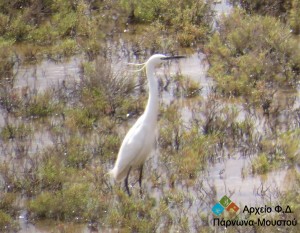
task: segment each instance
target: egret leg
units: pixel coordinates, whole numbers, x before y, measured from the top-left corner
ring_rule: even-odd
[[[143,166],[142,164],[140,168],[139,181],[140,191],[140,195],[142,195],[142,180],[143,170]]]
[[[130,196],[131,196],[128,185],[128,180],[131,169],[131,166],[128,171],[127,175],[125,179],[125,187],[129,197]]]

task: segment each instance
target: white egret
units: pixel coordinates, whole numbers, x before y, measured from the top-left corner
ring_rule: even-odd
[[[147,62],[143,63],[143,67],[141,70],[145,67],[149,88],[149,96],[147,104],[144,112],[130,129],[126,135],[122,143],[119,151],[118,156],[113,169],[109,172],[113,177],[116,181],[122,181],[125,177],[125,187],[128,194],[130,197],[130,193],[128,185],[128,178],[131,170],[136,168],[140,168],[139,181],[140,191],[141,193],[142,179],[143,165],[146,159],[150,153],[154,144],[155,138],[155,130],[157,122],[157,117],[159,108],[158,83],[157,79],[154,77],[155,67],[167,60],[174,59],[184,58],[184,56],[167,56],[159,54],[155,54],[150,57]]]

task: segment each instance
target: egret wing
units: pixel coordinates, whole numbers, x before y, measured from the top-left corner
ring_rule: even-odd
[[[114,169],[114,176],[116,180],[119,180],[123,178],[127,175],[128,170],[132,167],[138,166],[141,161],[143,156],[142,152],[146,138],[147,134],[147,131],[145,127],[143,127],[143,124],[135,124],[129,131],[125,137],[122,143],[118,156]]]

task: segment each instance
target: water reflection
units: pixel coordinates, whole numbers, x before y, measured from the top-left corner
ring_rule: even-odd
[[[269,202],[271,203],[277,199],[276,194],[285,190],[287,188],[284,186],[289,184],[284,182],[291,171],[292,170],[282,169],[276,170],[263,175],[258,175],[248,176],[244,177],[244,173],[248,170],[251,165],[251,161],[250,158],[237,157],[235,158],[230,158],[221,162],[214,164],[210,169],[211,179],[216,188],[217,193],[217,197],[221,197],[225,194],[231,194],[233,200],[244,205],[252,206],[263,205]]]
[[[232,8],[232,6],[228,0],[217,0],[219,1],[215,1],[214,8],[215,12],[216,10],[217,16],[217,17],[223,14],[229,14]]]
[[[257,175],[253,176],[249,174],[248,170],[251,163],[251,158],[256,155],[255,153],[248,156],[242,156],[238,153],[230,154],[226,156],[222,156],[208,165],[206,180],[215,190],[218,198],[226,194],[231,194],[233,200],[239,203],[250,205],[263,204],[267,201],[272,201],[276,196],[276,192],[282,191],[286,188],[283,184],[288,185],[292,171],[285,168],[270,172],[264,176]],[[162,105],[167,106],[175,103],[180,109],[181,116],[184,124],[188,124],[193,117],[192,109],[198,107],[200,101],[203,105],[208,100],[212,90],[213,82],[207,75],[208,64],[206,63],[204,54],[200,52],[188,55],[187,59],[181,60],[177,63],[172,63],[157,70],[157,75],[162,79],[166,76],[175,76],[181,73],[185,78],[193,80],[199,83],[201,89],[200,96],[194,99],[176,98],[172,91],[172,86],[167,90],[162,92],[162,97],[161,101]],[[49,61],[43,61],[40,65],[21,67],[18,73],[16,88],[22,89],[24,87],[41,92],[52,86],[57,86],[63,82],[72,83],[80,81],[80,65],[83,59],[79,57],[73,57],[68,62],[62,63],[56,63]],[[35,224],[27,223],[25,214],[21,214],[19,220],[21,227],[21,233],[64,231],[66,229],[70,232],[92,232],[87,226],[69,223],[63,223],[48,221],[40,221]],[[40,148],[44,148],[53,143],[47,129],[40,129],[34,133],[31,153],[35,153]],[[266,120],[261,112],[254,111],[255,113],[253,119],[255,122],[256,134],[265,134]],[[133,57],[129,57],[127,52],[122,53],[115,44],[110,46],[119,52],[116,58],[111,58],[114,62],[118,64],[118,69],[123,66],[127,62],[132,61]],[[239,114],[236,121],[244,121],[249,114],[245,109],[243,104],[238,104],[225,100],[221,103],[230,107],[238,108]],[[230,9],[228,2],[223,0],[221,4],[216,4],[216,9],[219,13],[226,12]],[[164,189],[168,190],[168,187],[164,187],[160,190],[149,186],[150,193],[159,199],[164,191]],[[299,94],[294,93],[296,99],[293,103],[293,109],[299,108]],[[286,112],[282,112],[279,118],[284,124],[289,116]],[[159,150],[155,150],[155,156],[150,161],[150,163],[158,163]],[[200,199],[195,199],[194,213],[202,205]],[[190,195],[196,195],[196,191],[187,190]],[[0,117],[0,125],[3,126],[4,120]],[[282,97],[282,106],[286,103]],[[182,184],[178,186],[182,185],[182,189],[187,188]],[[156,169],[158,165],[151,165]],[[287,98],[288,95],[282,95]],[[199,177],[199,180],[204,178]]]
[[[32,90],[34,90],[38,92],[42,92],[52,86],[56,86],[64,81],[68,83],[71,82],[75,82],[79,81],[79,77],[80,65],[83,58],[77,57],[72,57],[68,62],[57,63],[49,60],[44,60],[39,64],[32,66],[21,66],[17,71],[17,79],[15,85],[15,89],[21,89],[27,87]]]
[[[229,156],[222,156],[213,163],[211,163],[207,169],[208,175],[205,179],[216,191],[216,196],[220,197],[226,194],[230,194],[237,203],[252,205],[266,201],[271,201],[275,198],[274,193],[285,190],[283,184],[287,178],[290,170],[284,169],[270,172],[263,176],[252,176],[248,175],[247,170],[251,164],[251,156],[247,157],[236,155],[231,155],[227,152]],[[188,124],[193,116],[192,109],[197,107],[199,102],[204,106],[205,101],[209,101],[209,97],[211,93],[213,82],[206,74],[208,67],[203,53],[194,53],[187,58],[176,63],[172,63],[157,70],[157,76],[161,78],[168,76],[174,77],[178,74],[182,74],[185,78],[193,80],[199,83],[201,90],[199,98],[193,98],[189,99],[181,98],[177,98],[172,91],[173,86],[162,92],[162,96],[161,103],[166,106],[176,103],[180,110],[182,119],[184,124]],[[44,61],[39,65],[31,67],[23,67],[19,70],[16,88],[20,88],[28,86],[41,92],[64,81],[72,83],[80,81],[79,69],[81,61],[79,57],[74,57],[67,62],[58,64],[48,61]],[[44,221],[38,222],[34,225],[26,222],[26,218],[20,215],[21,233],[34,232],[52,232],[53,230],[68,229],[75,229],[70,232],[91,232],[89,228],[85,225],[70,224]],[[38,150],[52,144],[51,137],[46,130],[36,131],[32,140],[32,148],[31,153],[35,153]],[[223,106],[235,107],[239,112],[237,120],[242,122],[247,117],[248,113],[244,110],[243,105],[225,100],[222,103]],[[264,133],[264,118],[261,113],[257,113],[257,117],[254,118],[256,126],[256,133]],[[150,192],[159,199],[162,194],[163,190],[157,190],[157,192]],[[125,62],[120,61],[119,58],[115,63],[122,64],[115,67],[124,66]],[[157,161],[158,151],[156,151],[153,161]],[[201,207],[200,199],[196,202],[198,207]],[[193,195],[197,196],[198,194],[188,191]],[[123,58],[127,62],[129,58]],[[148,187],[149,190],[154,188]],[[196,212],[197,208],[192,211]],[[184,185],[180,184],[184,188]]]

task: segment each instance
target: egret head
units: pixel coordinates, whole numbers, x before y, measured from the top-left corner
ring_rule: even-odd
[[[185,58],[185,56],[168,56],[161,54],[155,54],[151,56],[146,63],[147,64],[155,66],[162,64],[163,62],[167,60],[176,59]]]
[[[151,67],[153,68],[163,63],[164,61],[174,59],[187,58],[184,56],[178,56],[180,55],[174,56],[168,56],[161,54],[153,54],[145,63],[139,64],[131,63],[127,63],[128,65],[141,66],[143,66],[139,69],[135,71],[140,71],[144,69],[146,67]]]

